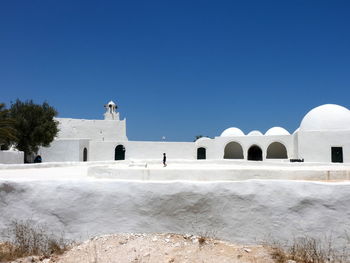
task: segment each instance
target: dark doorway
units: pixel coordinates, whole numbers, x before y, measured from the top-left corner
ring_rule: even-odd
[[[242,159],[244,158],[243,153],[243,149],[241,145],[239,143],[235,142],[230,142],[225,146],[224,153],[224,159]]]
[[[118,145],[115,149],[115,160],[125,160],[125,147],[122,145]]]
[[[197,158],[198,160],[202,159],[206,159],[206,149],[202,147],[201,147],[197,149]]]
[[[343,148],[341,147],[331,147],[332,157],[332,162],[335,163],[343,163]]]
[[[87,148],[84,148],[83,153],[83,161],[86,162],[88,158],[88,155]]]
[[[261,161],[263,160],[262,155],[262,151],[260,147],[256,145],[254,145],[250,147],[248,151],[248,160],[257,161]]]
[[[286,147],[281,143],[277,142],[274,142],[270,144],[267,149],[267,154],[266,158],[269,159],[286,159],[288,158],[287,151]]]

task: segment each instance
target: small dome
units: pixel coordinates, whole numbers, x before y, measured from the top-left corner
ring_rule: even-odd
[[[303,119],[300,126],[300,131],[312,131],[333,130],[350,130],[350,111],[346,108],[338,105],[332,104],[326,104],[315,108],[308,112]]]
[[[209,137],[202,137],[198,139],[197,138],[196,143],[199,142],[207,140],[211,140],[210,139]]]
[[[110,105],[115,106],[116,104],[112,101],[110,101],[110,103],[109,101],[107,105]]]
[[[250,132],[246,135],[251,136],[262,136],[263,135],[260,131],[256,130],[254,130]]]
[[[281,127],[274,127],[272,128],[271,128],[264,134],[268,136],[285,135],[290,135],[290,133],[285,129]]]
[[[229,128],[225,130],[221,133],[221,137],[229,137],[240,136],[244,136],[244,134],[240,129],[235,127],[230,127],[232,128]]]

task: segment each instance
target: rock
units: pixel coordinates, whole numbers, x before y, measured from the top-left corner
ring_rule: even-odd
[[[246,248],[244,248],[244,251],[248,253],[249,253],[253,250]]]

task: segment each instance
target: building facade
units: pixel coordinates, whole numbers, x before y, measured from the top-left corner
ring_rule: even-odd
[[[120,120],[115,103],[111,101],[105,107],[104,120],[90,120],[58,118],[60,132],[49,148],[41,148],[39,152],[44,162],[79,161],[102,161],[132,159],[161,159],[163,153],[167,153],[168,159],[186,159],[190,160],[201,159],[220,159],[258,161],[298,161],[328,163],[350,163],[350,112],[347,108],[333,104],[328,104],[317,107],[308,112],[300,123],[300,127],[292,134],[280,127],[273,127],[264,134],[259,131],[252,131],[246,135],[238,128],[232,127],[223,131],[221,135],[214,138],[201,138],[194,142],[162,142],[140,141],[129,141],[126,134],[126,120]]]

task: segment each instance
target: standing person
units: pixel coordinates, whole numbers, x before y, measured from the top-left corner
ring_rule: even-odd
[[[166,167],[167,166],[166,161],[166,153],[163,153],[163,167]]]

